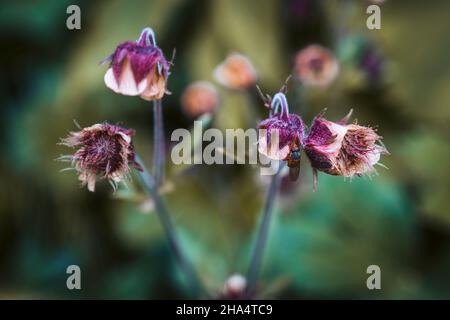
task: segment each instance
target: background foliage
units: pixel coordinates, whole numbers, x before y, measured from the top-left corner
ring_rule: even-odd
[[[449,1],[388,1],[382,5],[382,30],[370,32],[365,26],[367,1],[260,0],[60,1],[12,1],[1,4],[0,16],[1,58],[1,135],[2,155],[0,162],[0,298],[177,298],[189,296],[154,213],[142,210],[143,197],[137,197],[133,186],[113,197],[108,185],[101,182],[95,195],[79,188],[74,173],[59,173],[65,165],[53,160],[69,150],[55,143],[74,128],[73,119],[85,126],[106,120],[137,129],[136,146],[147,163],[151,162],[152,109],[149,103],[140,99],[116,95],[104,86],[103,77],[106,67],[97,65],[122,41],[137,38],[143,26],[155,28],[159,43],[168,57],[175,47],[177,54],[169,85],[172,95],[164,99],[165,131],[192,126],[192,120],[181,111],[179,100],[184,88],[194,80],[213,80],[212,71],[231,51],[247,54],[259,70],[261,86],[265,92],[275,93],[291,71],[295,53],[309,43],[319,43],[334,49],[342,60],[342,71],[337,81],[327,90],[314,89],[302,93],[295,81],[291,82],[289,96],[293,111],[299,111],[308,124],[323,107],[328,107],[327,117],[335,121],[351,108],[361,124],[377,125],[391,154],[382,160],[389,170],[379,168],[379,176],[346,181],[339,177],[319,176],[319,191],[313,194],[311,172],[304,160],[300,183],[284,185],[277,206],[277,219],[271,230],[270,244],[260,281],[260,297],[284,298],[450,298],[450,174],[449,170],[450,66],[447,62],[450,51]],[[232,273],[245,273],[249,258],[250,244],[267,186],[256,168],[249,166],[196,166],[181,175],[169,163],[168,168],[173,189],[165,195],[189,256],[193,259],[202,279],[212,293],[220,293],[225,279]],[[221,106],[213,125],[219,129],[253,127],[264,115],[264,106],[251,95],[229,91],[220,86]],[[371,44],[383,58],[382,78],[373,82],[359,69],[351,50],[342,44],[339,32]],[[77,263],[82,269],[82,291],[66,290],[66,266]],[[382,268],[382,291],[369,291],[366,287],[366,267],[375,263]],[[66,7],[74,2],[82,8],[82,30],[66,30]]]

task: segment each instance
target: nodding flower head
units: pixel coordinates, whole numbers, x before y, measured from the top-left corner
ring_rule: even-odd
[[[61,144],[77,149],[73,155],[63,156],[59,160],[70,161],[74,169],[79,172],[79,178],[83,186],[87,185],[88,190],[92,192],[95,191],[96,179],[107,179],[115,190],[119,182],[123,182],[129,170],[130,164],[139,170],[143,170],[135,158],[135,151],[131,139],[134,134],[134,130],[124,128],[106,123],[101,123],[85,128],[78,132],[71,132],[68,137],[61,139]]]
[[[318,45],[311,45],[298,52],[295,58],[295,68],[294,72],[297,78],[304,84],[308,86],[314,86],[325,87],[332,83],[336,78],[339,71],[339,65],[336,58],[330,50]]]
[[[346,124],[352,114],[351,110],[346,117],[337,123],[329,121],[323,118],[323,114],[319,114],[314,120],[307,138],[305,139],[304,148],[313,168],[332,175],[337,175],[347,177],[360,176],[364,174],[369,174],[375,171],[374,166],[379,162],[381,154],[388,153],[386,149],[381,142],[381,138],[374,129],[354,124]]]
[[[169,65],[161,50],[156,44],[153,30],[149,28],[145,28],[142,32],[140,38],[136,41],[127,41],[120,44],[111,56],[104,60],[102,63],[111,62],[110,67],[105,74],[104,79],[106,86],[115,92],[120,94],[132,96],[139,96],[146,100],[154,100],[161,99],[166,92],[167,94],[166,84],[169,73]]]
[[[259,137],[259,151],[268,157],[275,160],[289,160],[300,161],[300,154],[304,138],[304,124],[302,118],[295,114],[290,114],[286,97],[284,93],[280,92],[266,103],[270,110],[269,118],[264,120],[259,123],[258,128],[266,130],[266,134]],[[275,132],[276,136],[272,136]]]
[[[183,109],[186,114],[194,118],[208,113],[213,113],[218,106],[219,102],[219,96],[217,91],[215,87],[210,82],[204,81],[200,81],[190,84],[185,90],[181,98],[181,104]]]
[[[217,66],[214,72],[214,75],[217,81],[223,85],[231,89],[240,90],[245,90],[253,87],[256,83],[258,77],[256,69],[253,65],[251,61],[245,56],[237,53],[233,53],[228,56],[222,63]]]

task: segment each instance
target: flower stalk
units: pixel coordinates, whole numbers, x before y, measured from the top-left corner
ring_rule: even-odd
[[[272,221],[274,203],[278,189],[280,178],[279,180],[280,173],[286,164],[284,161],[280,163],[279,168],[276,174],[272,176],[271,182],[270,184],[265,203],[262,220],[260,225],[255,246],[247,275],[248,285],[246,291],[247,297],[252,297],[256,287],[256,281],[260,270],[265,247],[267,242],[268,235],[271,219]]]
[[[186,257],[182,249],[167,208],[157,190],[157,185],[155,179],[150,174],[143,164],[142,160],[138,157],[136,157],[137,161],[143,169],[142,171],[136,171],[145,189],[150,195],[154,201],[156,212],[161,223],[170,246],[175,255],[177,261],[181,269],[184,273],[190,285],[193,296],[197,296],[203,292],[202,287],[193,266]]]
[[[155,181],[157,186],[162,185],[165,177],[165,142],[164,127],[163,118],[162,103],[161,99],[157,99],[159,100],[154,100],[153,112],[154,132],[154,148],[153,161]]]

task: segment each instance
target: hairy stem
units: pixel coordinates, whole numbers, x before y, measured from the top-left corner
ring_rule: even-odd
[[[265,247],[267,241],[269,228],[271,220],[273,213],[273,209],[274,203],[278,188],[279,182],[279,177],[281,170],[285,167],[285,162],[282,162],[276,174],[272,176],[271,182],[270,184],[265,203],[262,220],[259,229],[255,247],[253,253],[252,259],[248,271],[247,276],[248,284],[246,292],[248,297],[252,297],[256,286],[256,282],[261,265],[262,260]]]
[[[161,223],[172,250],[181,269],[184,273],[190,285],[193,294],[198,294],[202,293],[202,287],[193,266],[187,258],[182,250],[180,243],[166,206],[162,198],[158,192],[156,182],[154,179],[145,167],[141,159],[137,158],[137,162],[145,169],[141,171],[136,170],[142,182],[143,186],[153,199],[155,206],[156,212]]]
[[[164,179],[165,171],[165,146],[164,127],[162,109],[162,102],[160,99],[154,101],[153,111],[155,116],[153,117],[154,123],[154,151],[153,160],[155,181],[157,186],[159,186],[163,183]]]

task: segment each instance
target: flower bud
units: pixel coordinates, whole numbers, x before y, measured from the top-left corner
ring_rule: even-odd
[[[210,83],[206,81],[200,81],[193,83],[186,88],[181,98],[181,104],[183,109],[186,114],[194,118],[202,115],[208,113],[213,113],[217,107],[219,103],[219,98],[218,93],[215,87]]]
[[[246,278],[239,274],[233,274],[233,275],[229,277],[226,281],[224,285],[223,294],[223,298],[226,299],[236,299],[243,298],[245,295],[245,291],[247,286],[247,282]]]
[[[73,155],[60,157],[60,159],[72,162],[72,166],[79,174],[79,179],[84,187],[86,184],[89,191],[94,192],[97,179],[105,179],[109,181],[115,191],[119,182],[123,182],[129,170],[129,165],[133,165],[137,169],[142,171],[142,167],[137,163],[134,149],[131,138],[134,134],[133,130],[124,128],[106,123],[101,123],[85,128],[78,132],[71,132],[68,137],[61,139],[61,144],[77,149]]]
[[[299,80],[304,84],[308,86],[314,86],[325,87],[332,83],[337,77],[339,69],[338,61],[330,50],[318,45],[311,45],[298,52],[295,58],[295,62],[294,73]]]
[[[228,56],[221,64],[217,66],[214,72],[214,75],[217,81],[223,85],[231,89],[240,90],[246,90],[255,85],[258,77],[257,72],[251,61],[245,56],[237,53],[233,53]]]
[[[313,168],[331,175],[337,175],[347,177],[360,176],[364,174],[369,174],[375,171],[374,165],[379,162],[381,154],[388,153],[386,149],[381,143],[381,138],[374,129],[354,124],[347,125],[344,120],[336,123],[324,119],[321,114],[314,119],[310,132],[304,143],[304,148]],[[348,119],[351,115],[351,111],[344,119]]]
[[[104,79],[106,86],[115,92],[120,94],[132,96],[139,96],[145,100],[154,100],[161,99],[165,93],[169,93],[166,89],[166,84],[169,73],[169,65],[160,48],[156,46],[153,32],[150,28],[146,28],[142,32],[138,41],[127,41],[119,45],[111,56],[104,61],[111,61],[110,67],[105,74]]]

